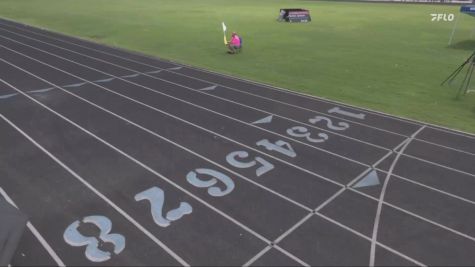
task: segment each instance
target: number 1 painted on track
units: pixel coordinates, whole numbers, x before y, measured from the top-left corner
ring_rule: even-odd
[[[366,118],[365,117],[366,115],[362,113],[355,113],[343,110],[339,107],[335,107],[329,110],[328,109],[328,113],[332,114],[334,113],[349,117],[362,120]]]

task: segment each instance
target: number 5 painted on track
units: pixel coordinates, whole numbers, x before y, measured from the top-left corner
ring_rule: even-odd
[[[231,165],[237,168],[249,168],[255,166],[258,162],[262,165],[256,169],[256,174],[258,177],[274,169],[274,165],[269,162],[266,160],[260,157],[255,157],[255,160],[250,161],[246,162],[237,159],[239,158],[243,159],[249,157],[249,156],[248,152],[244,151],[236,151],[228,154],[226,157],[227,162]]]

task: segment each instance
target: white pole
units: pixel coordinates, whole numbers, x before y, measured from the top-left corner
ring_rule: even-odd
[[[462,14],[458,14],[457,18],[456,18],[452,32],[450,36],[449,42],[448,45],[450,46],[452,43],[453,38],[456,28],[459,17]]]

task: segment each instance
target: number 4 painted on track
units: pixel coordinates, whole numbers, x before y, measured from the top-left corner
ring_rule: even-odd
[[[279,140],[274,143],[272,143],[267,139],[263,139],[255,143],[259,146],[262,146],[268,150],[271,151],[276,151],[287,156],[292,158],[296,157],[296,153],[292,147],[289,143],[282,140]]]

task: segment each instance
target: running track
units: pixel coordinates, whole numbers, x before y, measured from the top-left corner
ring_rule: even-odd
[[[29,216],[30,221],[12,265],[395,265],[475,265],[475,136],[231,77],[97,44],[5,20],[0,21],[0,194]]]

